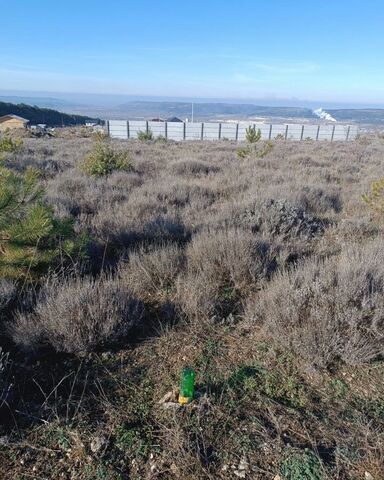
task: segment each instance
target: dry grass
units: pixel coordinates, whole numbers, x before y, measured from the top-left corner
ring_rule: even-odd
[[[47,202],[52,205],[57,217],[72,215],[77,232],[88,236],[87,258],[73,270],[67,264],[61,275],[52,273],[35,285],[0,283],[0,308],[3,330],[0,343],[8,353],[5,385],[15,384],[0,412],[0,434],[8,445],[0,447],[0,478],[115,479],[226,479],[233,478],[265,479],[279,476],[285,480],[295,471],[295,480],[307,478],[301,472],[311,472],[312,478],[356,480],[368,472],[375,480],[382,478],[384,415],[383,319],[384,315],[383,221],[361,200],[373,182],[382,176],[384,143],[378,136],[345,143],[276,141],[263,158],[237,156],[238,145],[231,142],[112,142],[113,148],[132,161],[131,171],[116,171],[102,178],[90,178],[78,168],[95,145],[91,138],[24,139],[24,150],[6,154],[5,164],[20,171],[30,166],[42,170]],[[175,400],[181,367],[188,365],[196,370],[198,396],[188,408],[167,410],[159,401],[166,392]]]

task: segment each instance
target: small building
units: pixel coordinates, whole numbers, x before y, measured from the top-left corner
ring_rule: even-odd
[[[0,131],[4,131],[8,129],[15,129],[26,128],[28,123],[30,121],[26,119],[16,115],[10,114],[9,115],[5,115],[0,117]]]
[[[167,122],[177,122],[181,123],[183,122],[180,118],[173,116],[175,117],[171,117],[167,119]]]

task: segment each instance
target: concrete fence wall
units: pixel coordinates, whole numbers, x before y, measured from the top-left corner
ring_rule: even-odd
[[[133,139],[137,138],[139,132],[147,132],[151,131],[155,137],[163,136],[165,138],[178,141],[189,140],[222,140],[226,139],[230,140],[243,141],[246,137],[246,128],[252,125],[261,131],[262,139],[275,139],[278,135],[288,140],[304,140],[308,138],[313,140],[346,141],[355,139],[359,130],[357,125],[325,124],[319,125],[307,124],[303,125],[297,124],[268,124],[248,123],[244,122],[240,123],[215,123],[211,122],[199,123],[171,122],[141,121],[110,120],[106,122],[109,136],[113,138],[124,139]]]

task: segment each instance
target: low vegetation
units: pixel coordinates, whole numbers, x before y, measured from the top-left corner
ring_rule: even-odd
[[[145,142],[146,141],[150,141],[154,139],[154,137],[153,132],[149,129],[146,131],[139,131],[137,135],[138,140],[141,141]]]
[[[91,176],[103,176],[108,175],[117,170],[128,170],[132,168],[129,155],[127,152],[117,150],[106,141],[98,140],[92,151],[88,154],[83,163],[82,167],[85,173]]]
[[[82,480],[200,479],[349,480],[382,478],[384,453],[384,270],[381,172],[384,144],[380,136],[362,137],[352,142],[320,142],[262,141],[258,132],[250,128],[247,141],[240,145],[234,142],[112,141],[103,138],[61,137],[24,139],[23,149],[4,150],[0,178],[0,477]],[[196,372],[196,395],[191,405],[179,407],[177,399],[181,368],[188,366]]]
[[[3,135],[5,136],[0,137],[0,153],[4,152],[9,153],[15,153],[19,151],[23,148],[23,141],[20,139],[13,140],[12,138],[7,135]]]
[[[0,276],[7,278],[18,278],[35,273],[50,266],[54,260],[60,256],[70,256],[76,248],[75,234],[73,228],[73,221],[70,217],[60,219],[54,218],[53,207],[43,201],[44,190],[39,183],[39,172],[28,167],[23,174],[15,173],[10,169],[0,167]]]

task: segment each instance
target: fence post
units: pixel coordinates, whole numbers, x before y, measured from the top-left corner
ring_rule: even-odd
[[[346,137],[346,141],[350,140],[349,139],[350,132],[350,128],[351,128],[349,124],[347,131]]]
[[[149,132],[149,128],[148,121],[146,121],[146,131],[147,135]]]
[[[287,140],[288,136],[288,127],[289,127],[287,123],[286,127],[285,136],[285,140]]]
[[[333,128],[331,137],[331,141],[333,141],[334,137],[335,129],[336,125],[334,125]]]
[[[186,122],[183,122],[183,140],[186,140]]]
[[[203,140],[204,136],[204,122],[202,122],[201,125],[201,140]]]
[[[302,128],[300,141],[304,140],[303,139],[304,133],[304,125],[302,125]]]
[[[165,125],[165,139],[168,139],[168,123],[166,120]]]
[[[127,121],[127,137],[129,140],[130,136],[130,128],[129,121]]]
[[[221,136],[222,126],[221,122],[219,122],[219,128],[218,139],[221,140]]]
[[[235,140],[238,141],[239,127],[239,123],[236,124],[236,129]]]
[[[268,139],[271,140],[272,136],[272,124],[270,124],[269,133]]]
[[[316,137],[316,141],[320,140],[319,139],[320,129],[320,125],[318,125]]]

